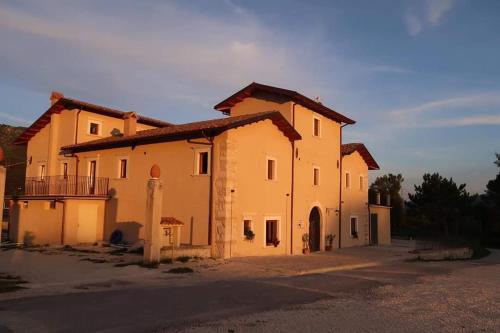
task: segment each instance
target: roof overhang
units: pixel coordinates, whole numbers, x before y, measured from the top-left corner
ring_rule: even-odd
[[[346,156],[351,154],[357,151],[361,156],[367,165],[369,170],[379,170],[380,168],[376,161],[375,160],[366,147],[363,143],[349,143],[347,144],[343,144],[341,148],[341,150],[342,156]]]
[[[310,109],[330,119],[340,123],[350,124],[354,124],[355,121],[311,99],[295,91],[261,84],[254,82],[214,106],[215,109],[224,113],[229,114],[232,107],[246,98],[254,95],[259,92],[263,92],[284,97],[294,102]]]

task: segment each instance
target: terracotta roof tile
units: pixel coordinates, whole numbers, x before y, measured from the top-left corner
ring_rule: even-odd
[[[342,156],[349,155],[356,151],[361,155],[365,162],[368,166],[369,170],[380,170],[379,166],[363,143],[348,143],[342,145],[341,150]]]
[[[55,113],[59,113],[63,110],[68,109],[68,110],[77,109],[85,110],[91,112],[111,117],[123,119],[126,116],[127,112],[122,111],[74,99],[65,97],[61,97],[43,114],[17,138],[14,144],[25,144],[37,133],[50,122],[51,115]],[[143,116],[138,116],[138,123],[158,127],[172,126],[172,124],[167,122]]]
[[[214,109],[227,113],[230,108],[247,97],[251,96],[257,92],[261,91],[277,95],[283,96],[320,114],[328,118],[341,123],[354,124],[355,121],[311,99],[295,91],[261,84],[254,82],[237,92],[223,101],[214,106]]]
[[[162,217],[161,220],[161,225],[173,225],[171,226],[180,225],[184,225],[184,223],[180,221],[173,217]]]
[[[134,135],[115,137],[109,137],[101,139],[63,147],[61,148],[63,152],[70,153],[131,146],[155,143],[208,137],[215,136],[227,130],[267,119],[271,120],[291,141],[302,139],[299,134],[278,111],[271,111],[212,120],[189,123],[177,125],[161,128],[141,131]]]

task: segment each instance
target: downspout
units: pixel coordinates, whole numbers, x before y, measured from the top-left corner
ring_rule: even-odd
[[[342,234],[342,181],[343,177],[342,166],[342,158],[343,160],[342,151],[342,128],[350,124],[345,124],[340,126],[340,146],[339,153],[340,151],[339,166],[339,173],[340,177],[339,188],[339,237],[339,249],[341,248]]]
[[[54,201],[57,203],[58,202],[62,203],[63,207],[62,219],[61,228],[61,245],[64,245],[65,237],[65,229],[66,211],[66,202],[63,200],[58,200]]]
[[[210,164],[209,187],[209,195],[208,202],[209,206],[208,221],[208,245],[212,245],[212,231],[213,199],[213,177],[214,165],[213,161],[214,161],[213,157],[214,153],[214,137],[208,137],[203,133],[205,139],[209,141],[208,143],[204,142],[199,142],[191,140],[187,140],[188,143],[204,145],[210,145]]]
[[[295,163],[295,140],[292,140],[292,151],[291,158],[292,156],[291,171],[291,202],[290,206],[291,212],[290,216],[291,222],[290,220],[291,225],[290,232],[291,236],[290,247],[290,254],[293,255],[293,244],[294,210],[294,185]],[[295,130],[295,109],[296,103],[292,103],[292,126]]]

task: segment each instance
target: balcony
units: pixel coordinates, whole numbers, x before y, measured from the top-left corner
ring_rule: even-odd
[[[101,177],[94,177],[69,175],[67,176],[56,176],[34,177],[27,177],[25,181],[24,192],[23,196],[64,196],[93,197],[106,197],[108,194],[109,179]]]

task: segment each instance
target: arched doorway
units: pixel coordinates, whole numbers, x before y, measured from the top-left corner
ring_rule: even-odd
[[[318,251],[320,250],[320,237],[321,233],[320,226],[320,212],[318,207],[314,207],[311,211],[309,217],[309,247],[311,252]]]

